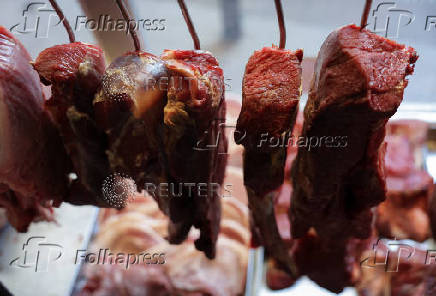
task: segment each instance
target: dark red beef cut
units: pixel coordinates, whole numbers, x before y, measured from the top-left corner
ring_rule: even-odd
[[[166,50],[161,57],[164,61],[169,72],[168,102],[164,109],[164,142],[171,179],[177,184],[195,183],[197,187],[189,195],[183,187],[184,194],[182,198],[176,197],[170,200],[169,213],[172,222],[169,227],[170,242],[179,243],[186,238],[192,224],[200,230],[200,237],[195,241],[196,249],[203,251],[209,259],[215,257],[215,246],[218,236],[221,213],[221,204],[219,198],[219,187],[223,183],[227,157],[228,142],[225,136],[225,126],[226,106],[224,100],[224,81],[223,72],[215,58],[210,52],[197,50]],[[206,191],[200,192],[199,184],[206,184]]]
[[[225,118],[224,89],[224,81],[222,72],[215,58],[209,52],[195,51],[166,51],[161,58],[142,52],[129,53],[115,60],[108,68],[103,78],[103,84],[94,101],[98,125],[107,132],[109,144],[108,154],[112,170],[129,175],[134,179],[138,188],[145,188],[157,201],[161,210],[170,217],[169,234],[169,242],[180,243],[185,239],[192,225],[200,229],[200,238],[196,242],[196,247],[212,259],[215,254],[215,244],[219,229],[220,213],[219,188],[211,188],[211,183],[222,184],[226,162],[227,143],[220,120]],[[202,189],[203,196],[198,196],[198,183],[207,184],[206,192]],[[212,144],[216,145],[211,149]]]
[[[58,132],[49,115],[44,109],[44,99],[38,75],[32,68],[30,64],[31,59],[28,53],[21,43],[4,27],[0,27],[0,188],[0,207],[6,208],[9,221],[18,231],[25,232],[31,221],[50,220],[52,213],[51,206],[59,206],[67,192],[68,180],[68,159]]]
[[[256,242],[265,246],[269,254],[276,258],[281,267],[294,273],[293,264],[279,233],[274,213],[274,201],[277,197],[277,190],[284,180],[284,170],[287,150],[286,145],[295,122],[301,91],[301,64],[303,53],[300,49],[294,52],[273,47],[266,47],[251,56],[246,66],[243,82],[243,90],[242,109],[238,119],[235,140],[239,144],[244,145],[244,183],[247,190],[253,230]]]
[[[74,180],[67,201],[74,204],[90,204],[102,206],[109,206],[102,198],[101,192],[104,179],[110,175],[108,159],[105,153],[106,145],[106,140],[104,132],[99,130],[95,122],[92,102],[96,92],[100,85],[105,68],[105,64],[103,51],[99,47],[77,42],[69,44],[55,46],[47,49],[40,53],[34,64],[35,68],[39,74],[42,82],[47,85],[51,85],[52,96],[46,105],[60,131],[66,149],[71,159],[74,173],[79,177]]]
[[[324,239],[318,236],[315,231],[311,230],[304,237],[297,239],[290,237],[290,227],[289,218],[287,214],[289,207],[292,202],[288,200],[293,187],[286,181],[279,190],[279,197],[275,207],[275,212],[281,237],[286,243],[291,257],[294,261],[297,269],[297,274],[291,275],[283,271],[283,270],[274,258],[269,258],[266,275],[266,279],[268,287],[274,290],[281,289],[291,286],[301,277],[305,275],[322,287],[336,293],[341,292],[346,286],[354,286],[360,277],[360,262],[362,253],[370,247],[371,238],[363,240],[352,238],[345,240],[338,240]],[[288,158],[293,156],[294,151],[288,149]],[[294,132],[297,132],[294,127]]]
[[[308,147],[300,146],[292,170],[292,177],[294,189],[290,214],[293,237],[303,237],[310,227],[314,227],[320,237],[335,239],[358,238],[366,238],[370,235],[372,217],[371,208],[383,201],[386,195],[384,168],[385,134],[385,123],[395,113],[403,98],[403,92],[407,84],[406,76],[412,74],[417,57],[414,49],[396,43],[353,25],[348,25],[331,33],[323,45],[318,56],[308,102],[305,108],[305,119],[302,136],[309,140],[314,138],[318,143]],[[333,140],[337,138],[345,140],[336,145]]]
[[[167,72],[163,62],[156,56],[142,52],[138,53],[134,52],[125,54],[113,61],[106,71],[102,79],[102,84],[94,100],[95,115],[98,126],[107,133],[108,141],[108,148],[107,153],[112,171],[125,174],[134,180],[138,188],[144,188],[147,183],[153,183],[167,182],[167,178],[164,165],[165,161],[162,151],[163,142],[160,136],[163,129],[163,108],[166,103],[166,91],[153,86],[151,82],[154,78],[158,80],[163,76],[167,77]]]

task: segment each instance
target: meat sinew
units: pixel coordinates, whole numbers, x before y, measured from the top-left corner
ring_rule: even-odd
[[[319,236],[336,240],[349,237],[366,238],[370,235],[372,215],[370,208],[382,202],[386,195],[384,171],[384,139],[386,122],[396,111],[402,100],[404,89],[407,85],[406,76],[412,74],[417,56],[413,49],[381,37],[354,25],[348,25],[331,33],[323,45],[318,56],[308,102],[305,108],[305,120],[302,134],[309,143],[308,147],[300,146],[292,171],[293,185],[294,189],[290,214],[293,237],[303,237],[310,227],[314,227]]]
[[[68,180],[68,160],[60,137],[49,115],[44,109],[44,98],[37,73],[33,70],[30,64],[31,59],[28,53],[21,43],[4,27],[0,27],[0,170],[0,206],[5,207],[9,221],[18,231],[26,231],[31,221],[51,219],[51,206],[59,206],[67,192]]]
[[[278,231],[274,213],[274,200],[276,196],[276,190],[284,182],[284,169],[286,157],[286,144],[295,122],[301,90],[301,64],[303,53],[300,49],[294,52],[273,47],[266,47],[251,56],[246,66],[243,82],[243,90],[242,109],[238,119],[235,140],[239,144],[243,144],[245,149],[243,158],[244,174],[244,183],[247,190],[253,228],[257,242],[265,246],[270,255],[277,259],[283,268],[293,271],[293,265]]]

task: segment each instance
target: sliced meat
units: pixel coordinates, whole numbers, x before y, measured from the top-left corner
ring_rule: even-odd
[[[350,237],[367,238],[371,232],[372,213],[370,209],[384,200],[386,196],[384,169],[384,146],[385,126],[388,119],[395,113],[403,98],[403,92],[408,83],[405,77],[413,72],[413,66],[417,59],[417,55],[413,49],[386,39],[354,25],[348,25],[337,30],[330,34],[322,46],[315,67],[315,73],[304,114],[305,118],[302,135],[309,143],[306,147],[300,146],[292,171],[292,177],[294,189],[290,213],[292,228],[292,236],[298,238],[303,237],[311,226],[315,228],[318,235],[325,238],[346,239]],[[345,140],[334,144],[336,138]]]
[[[74,204],[89,204],[101,206],[109,206],[102,197],[101,192],[104,179],[110,175],[108,159],[105,153],[106,145],[105,134],[96,127],[92,102],[96,92],[100,86],[105,67],[104,55],[101,49],[93,45],[77,42],[69,44],[55,46],[42,51],[35,61],[34,66],[44,84],[50,85],[52,95],[46,105],[60,131],[66,149],[71,159],[73,167],[73,172],[77,175],[77,179],[73,181],[71,193],[65,200]]]
[[[294,125],[301,93],[301,64],[303,53],[300,49],[294,52],[273,47],[266,47],[251,56],[246,66],[243,82],[243,98],[241,112],[238,119],[235,137],[236,143],[244,145],[244,181],[247,191],[253,231],[257,243],[264,245],[269,254],[274,257],[283,268],[295,274],[294,268],[283,241],[281,240],[274,214],[274,201],[276,197],[276,190],[284,182],[284,171],[286,156],[286,145]]]
[[[68,178],[69,166],[68,159],[58,132],[49,115],[44,109],[45,100],[42,91],[38,75],[32,68],[30,64],[31,59],[28,53],[21,43],[4,27],[0,27],[0,170],[0,206],[5,207],[9,221],[19,232],[25,232],[30,222],[34,221],[51,219],[51,206],[59,206],[68,190]]]

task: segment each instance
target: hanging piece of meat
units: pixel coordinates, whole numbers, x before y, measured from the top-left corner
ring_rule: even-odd
[[[106,144],[105,134],[97,128],[94,118],[94,113],[92,102],[96,92],[101,83],[101,78],[105,68],[105,63],[103,51],[99,47],[75,41],[75,36],[69,23],[55,0],[49,1],[63,23],[70,40],[70,44],[56,45],[41,52],[33,65],[40,77],[42,83],[51,87],[51,97],[46,103],[46,108],[51,115],[61,135],[66,150],[71,160],[72,166],[71,172],[77,176],[72,182],[70,189],[64,200],[77,205],[88,204],[104,207],[109,205],[102,198],[102,188],[103,180],[110,174],[107,158],[105,154]]]
[[[73,181],[70,194],[65,200],[71,203],[76,204],[91,204],[101,206],[108,206],[102,198],[101,193],[103,181],[110,174],[107,158],[105,154],[106,142],[105,134],[98,129],[94,119],[94,113],[92,102],[96,92],[101,83],[101,78],[105,69],[105,64],[103,51],[99,47],[78,42],[55,46],[47,49],[40,53],[34,64],[34,68],[39,74],[43,83],[51,86],[52,96],[46,104],[46,108],[51,114],[61,134],[66,149],[71,159],[73,167],[73,172],[77,175],[77,179]]]
[[[28,225],[33,221],[52,219],[52,213],[51,206],[59,206],[68,191],[68,180],[67,176],[69,167],[68,159],[58,132],[49,115],[44,109],[45,100],[37,73],[33,70],[30,64],[31,59],[28,53],[21,43],[4,27],[0,27],[0,154],[0,206],[6,208],[7,215],[11,225],[21,232],[27,231]]]
[[[167,50],[161,55],[169,71],[170,83],[167,94],[168,102],[164,109],[164,143],[170,177],[178,184],[207,184],[207,194],[201,194],[200,190],[195,190],[179,198],[170,199],[169,214],[175,224],[170,225],[170,241],[180,243],[187,235],[192,224],[200,230],[200,238],[195,242],[197,249],[204,251],[209,258],[213,258],[215,253],[214,247],[219,230],[220,212],[219,189],[223,182],[227,158],[227,141],[224,134],[224,121],[226,113],[224,98],[224,81],[223,72],[215,58],[210,52],[197,50]],[[188,215],[193,219],[189,222]],[[191,166],[198,163],[196,167]]]
[[[298,108],[301,83],[301,64],[303,53],[300,49],[294,52],[274,47],[267,47],[254,53],[247,64],[243,81],[243,90],[242,109],[238,119],[235,140],[238,144],[243,144],[245,149],[243,158],[244,174],[244,181],[247,191],[254,231],[257,236],[258,243],[264,245],[271,256],[275,257],[284,268],[292,270],[292,265],[283,242],[279,234],[274,214],[274,200],[276,196],[275,190],[283,183],[286,154],[286,144],[294,124]]]
[[[406,76],[413,73],[413,66],[417,59],[417,55],[413,49],[386,39],[354,25],[348,25],[337,30],[330,34],[321,49],[315,67],[315,73],[305,111],[305,119],[302,136],[317,143],[306,147],[299,147],[298,154],[292,170],[293,185],[294,189],[290,214],[293,238],[303,237],[310,227],[314,227],[319,236],[336,240],[352,237],[359,238],[366,238],[370,235],[372,215],[370,208],[375,206],[384,200],[386,195],[384,169],[384,139],[386,122],[396,111],[402,100],[404,89],[407,85]],[[344,143],[337,145],[332,144],[338,137],[344,139]]]
[[[263,245],[270,256],[276,259],[281,268],[293,275],[297,273],[294,263],[288,254],[285,243],[280,236],[274,211],[274,202],[277,197],[277,189],[283,184],[287,148],[287,144],[295,122],[301,93],[301,83],[303,50],[292,51],[284,49],[286,42],[286,33],[282,6],[280,0],[276,0],[275,4],[280,32],[280,46],[266,47],[256,52],[250,57],[246,66],[242,86],[242,107],[237,123],[235,137],[235,142],[244,146],[243,162],[244,182],[247,192],[253,238],[253,243]]]
[[[139,42],[135,42],[136,50],[117,59],[109,66],[103,77],[103,83],[94,101],[97,124],[107,133],[109,148],[107,152],[112,170],[132,177],[140,189],[144,188],[156,199],[161,210],[170,218],[168,239],[172,243],[181,243],[187,236],[192,225],[200,229],[200,237],[195,243],[197,249],[203,251],[209,259],[215,257],[215,245],[218,233],[221,210],[219,200],[220,186],[223,182],[227,147],[221,119],[225,118],[224,89],[223,73],[216,59],[208,52],[197,50],[166,50],[161,58],[140,51]],[[126,13],[120,0],[119,7]]]

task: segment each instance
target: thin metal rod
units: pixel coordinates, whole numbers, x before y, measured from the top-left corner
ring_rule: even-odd
[[[129,31],[132,37],[134,44],[135,50],[137,51],[141,51],[141,47],[139,39],[137,35],[137,33],[134,27],[132,28],[133,23],[130,21],[131,19],[130,13],[129,12],[125,5],[123,0],[116,0],[118,6],[123,16],[123,17],[129,26]]]
[[[361,22],[360,26],[361,30],[365,28],[368,25],[367,22],[371,7],[372,3],[372,0],[366,0],[366,2],[364,10],[361,18]]]
[[[190,16],[187,8],[184,2],[184,0],[178,0],[178,3],[182,12],[183,16],[188,27],[189,31],[194,43],[194,48],[197,50],[201,49],[200,48],[200,41]]]
[[[286,44],[286,30],[284,20],[283,10],[282,7],[281,0],[275,0],[275,4],[276,8],[278,21],[280,33],[280,42],[279,47],[280,49],[284,49]]]
[[[49,1],[51,5],[54,9],[62,22],[67,32],[69,37],[70,43],[74,43],[75,41],[75,36],[73,31],[68,21],[64,15],[61,9],[57,3],[56,0],[49,0]]]

